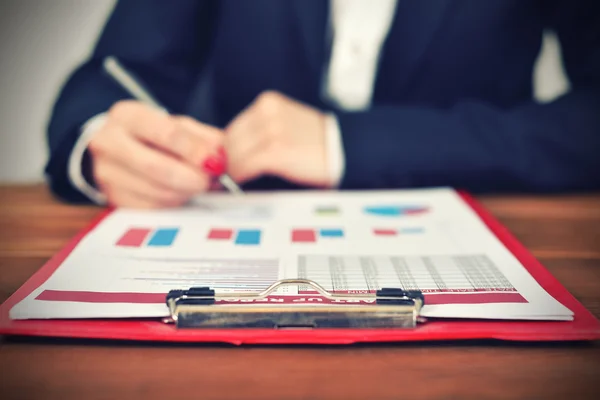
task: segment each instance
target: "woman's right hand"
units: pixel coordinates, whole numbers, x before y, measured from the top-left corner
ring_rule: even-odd
[[[110,204],[117,207],[150,208],[176,207],[185,203],[192,197],[210,189],[213,179],[209,171],[219,168],[225,161],[221,152],[224,136],[222,131],[214,127],[201,123],[190,117],[170,115],[137,101],[120,101],[111,108],[100,129],[95,133],[88,146],[91,155],[93,176],[98,189],[106,196]]]

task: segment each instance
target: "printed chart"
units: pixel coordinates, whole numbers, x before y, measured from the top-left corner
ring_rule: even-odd
[[[227,220],[267,220],[271,218],[274,210],[268,205],[252,205],[228,204],[223,202],[215,203],[208,203],[201,200],[193,200],[191,204],[194,204],[194,212],[200,212],[212,218],[217,218]]]
[[[373,292],[382,288],[401,288],[407,290],[421,290],[427,297],[427,304],[445,304],[460,303],[465,304],[503,302],[526,302],[504,275],[487,257],[482,255],[468,256],[347,256],[301,255],[298,260],[298,274],[300,278],[311,279],[322,285],[328,290],[339,293],[358,293]],[[308,293],[308,287],[301,287],[299,293]]]
[[[241,229],[237,230],[229,228],[212,228],[207,235],[207,241],[233,241],[234,244],[239,245],[258,246],[261,242],[261,230],[255,229]]]
[[[195,286],[209,286],[215,289],[238,290],[262,290],[278,279],[279,269],[279,262],[275,259],[249,259],[245,258],[231,259],[210,259],[184,260],[167,264],[159,262],[154,262],[141,264],[139,269],[128,275],[124,275],[121,279],[126,280],[140,281],[183,288]]]
[[[425,229],[422,227],[404,227],[399,229],[391,228],[374,228],[372,233],[376,236],[395,236],[409,234],[420,234],[425,233]]]
[[[314,211],[317,216],[338,216],[342,213],[341,212],[338,206],[334,205],[327,205],[323,206],[320,206],[316,207]]]
[[[157,229],[145,228],[130,228],[124,233],[116,243],[116,246],[121,247],[141,247],[145,246],[154,247],[164,247],[172,245],[179,231],[179,228],[161,228]]]
[[[248,291],[262,291],[279,279],[279,264],[277,259],[210,259],[203,259],[172,261],[168,262],[130,259],[122,261],[123,265],[114,260],[111,267],[120,269],[110,274],[113,280],[105,284],[111,291],[89,290],[45,290],[37,296],[36,300],[94,303],[108,303],[157,304],[164,303],[166,293],[172,289],[177,289],[208,286],[217,291],[225,292]],[[97,277],[96,281],[102,282],[104,277]],[[135,288],[144,288],[140,291],[130,290]]]
[[[341,239],[344,237],[344,233],[343,229],[333,228],[328,228],[324,229],[293,229],[291,233],[291,239],[292,243],[316,243],[319,239],[328,238],[332,238]]]
[[[551,297],[486,228],[471,210],[451,188],[419,191],[358,191],[354,193],[317,192],[313,193],[248,193],[244,196],[216,193],[201,196],[188,206],[170,210],[116,210],[104,218],[71,252],[61,265],[43,285],[11,310],[11,318],[63,318],[162,317],[166,315],[165,295],[169,290],[205,286],[221,291],[259,291],[284,278],[304,278],[316,281],[334,293],[371,293],[382,288],[398,288],[423,291],[425,298],[424,317],[456,318],[569,319],[573,314]],[[291,286],[273,293],[266,301],[290,303],[319,302],[320,296],[308,287]]]
[[[364,207],[364,211],[366,214],[373,215],[388,217],[397,217],[415,215],[423,214],[428,212],[429,208],[425,206],[419,205],[378,205],[374,206],[368,206]]]

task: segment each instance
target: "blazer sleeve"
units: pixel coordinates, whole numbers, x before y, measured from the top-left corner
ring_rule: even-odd
[[[564,64],[572,89],[566,94],[549,103],[541,104],[531,101],[507,110],[476,101],[463,101],[448,109],[395,106],[374,107],[364,112],[338,112],[337,116],[343,136],[343,145],[345,156],[345,173],[340,185],[341,189],[358,188],[390,188],[436,186],[450,186],[474,192],[505,191],[547,192],[600,190],[600,2],[594,0],[566,1],[547,2],[553,6],[548,9],[548,24],[556,33],[561,43]]]
[[[85,122],[92,117],[107,110],[116,102],[131,97],[104,73],[102,66],[103,59],[110,55],[115,56],[143,82],[170,111],[178,113],[183,112],[192,90],[208,56],[216,10],[216,2],[207,0],[180,0],[174,1],[152,0],[122,0],[118,1],[88,59],[71,73],[63,86],[53,107],[47,131],[50,156],[45,168],[46,176],[52,192],[61,199],[72,202],[89,202],[88,198],[73,187],[69,180],[67,169],[69,156]]]

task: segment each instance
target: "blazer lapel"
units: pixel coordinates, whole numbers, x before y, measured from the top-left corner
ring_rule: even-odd
[[[397,0],[396,14],[393,25],[390,30],[386,44],[382,50],[382,63],[388,57],[400,60],[401,70],[390,71],[396,76],[401,86],[407,83],[418,66],[420,61],[439,26],[445,14],[453,0]],[[307,57],[307,61],[314,77],[319,81],[323,72],[324,64],[329,56],[330,44],[329,17],[331,0],[290,0],[292,7],[292,11],[298,22],[298,31]]]
[[[307,55],[307,60],[310,66],[312,72],[315,76],[320,77],[328,48],[328,26],[329,6],[330,0],[291,0],[293,7],[292,11],[298,20],[299,33]]]

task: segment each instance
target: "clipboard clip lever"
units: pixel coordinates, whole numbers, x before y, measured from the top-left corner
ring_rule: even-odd
[[[334,328],[415,328],[419,322],[424,321],[419,315],[424,303],[424,295],[419,291],[407,291],[400,288],[383,288],[373,293],[334,293],[327,290],[315,281],[304,279],[283,279],[274,283],[261,292],[247,292],[217,293],[209,287],[195,287],[185,290],[172,290],[165,296],[170,315],[164,322],[175,324],[177,328],[248,328],[293,329]],[[280,296],[272,302],[269,294],[283,287],[298,285],[308,286],[318,293],[317,302],[296,302],[299,296]],[[303,296],[315,299],[314,295]]]

